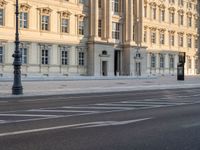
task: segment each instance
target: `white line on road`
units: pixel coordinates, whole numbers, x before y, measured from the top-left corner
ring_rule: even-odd
[[[8,103],[8,101],[0,101],[0,103]]]
[[[3,120],[0,120],[0,124],[5,123],[7,121]]]
[[[144,104],[130,104],[116,103],[103,103],[101,104],[96,104],[94,105],[101,106],[106,106],[110,107],[108,106],[115,107],[113,106],[124,107],[131,107],[129,108],[136,107],[156,107],[154,106],[158,107],[156,106],[161,106],[163,105],[158,105]]]
[[[99,112],[97,111],[90,111],[84,110],[86,111],[78,110],[56,110],[42,109],[32,109],[27,111],[34,112],[51,112],[60,113],[58,112],[63,113],[68,113],[66,112],[75,113],[81,113],[92,112],[96,113],[94,112]]]
[[[44,115],[30,114],[0,114],[0,116],[4,116],[17,117],[56,117],[59,115]]]
[[[131,120],[123,121],[107,121],[101,122],[91,125],[84,126],[78,127],[76,128],[91,128],[98,127],[113,126],[125,125],[129,124],[143,121],[153,119],[151,118],[144,118],[142,119]]]
[[[12,132],[0,133],[0,137],[10,136],[14,135],[18,135],[32,133],[42,132],[46,131],[55,130],[69,128],[77,127],[82,126],[86,126],[98,124],[102,124],[106,121],[100,121],[98,122],[91,122],[76,124],[67,125],[59,126],[52,127],[46,128],[41,128],[28,130],[16,131]],[[141,118],[143,119],[138,119],[134,120],[124,121],[124,124],[126,121],[126,124],[131,123],[143,121],[152,119],[150,118]],[[120,125],[125,125],[123,124],[122,124]]]
[[[108,109],[109,110],[113,110],[111,109],[116,110],[131,110],[134,108],[129,107],[131,108],[125,107],[105,107],[97,106],[99,107],[93,106],[89,107],[91,106],[84,107],[86,106],[65,106],[61,108],[72,109],[94,109],[107,110]]]
[[[168,102],[162,102],[158,101],[160,102],[153,101],[155,102],[149,101],[123,101],[120,103],[127,104],[140,104],[149,105],[147,104],[154,105],[173,105],[177,103],[170,102],[172,103]],[[177,104],[179,104],[178,102]]]

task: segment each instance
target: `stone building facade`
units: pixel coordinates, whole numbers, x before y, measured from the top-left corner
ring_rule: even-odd
[[[179,52],[186,52],[185,74],[192,75],[197,74],[197,67],[198,57],[197,53],[198,45],[198,21],[199,14],[197,10],[197,0],[100,0],[19,0],[20,4],[20,48],[22,55],[22,76],[79,76],[83,75],[96,76],[115,76],[126,75],[130,76],[153,75],[175,75],[177,71],[178,56]],[[13,60],[12,55],[14,51],[15,27],[15,0],[0,0],[0,77],[12,76],[13,68],[12,64]]]

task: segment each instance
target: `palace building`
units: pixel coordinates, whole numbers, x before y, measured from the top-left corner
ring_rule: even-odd
[[[198,35],[199,15],[198,10],[199,2],[196,0],[41,0],[19,0],[20,15],[19,20],[20,30],[20,47],[22,58],[22,76],[27,77],[42,76],[54,76],[58,77],[63,76],[135,76],[158,75],[176,75],[177,71],[178,58],[180,52],[186,52],[185,74],[189,75],[193,75],[197,74],[198,64],[198,46],[199,41]],[[0,0],[0,77],[9,77],[13,76],[13,55],[15,47],[15,0]]]

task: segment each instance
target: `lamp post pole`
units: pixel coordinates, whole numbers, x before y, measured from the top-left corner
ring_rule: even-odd
[[[15,43],[15,50],[13,55],[14,59],[13,65],[14,67],[14,79],[12,89],[12,94],[15,95],[19,95],[23,94],[23,89],[21,81],[21,53],[19,49],[19,43],[20,45],[19,38],[19,27],[18,29],[19,25],[19,5],[18,0],[16,0],[16,26]]]

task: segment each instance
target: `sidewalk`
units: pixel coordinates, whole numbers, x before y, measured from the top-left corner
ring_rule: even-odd
[[[90,93],[113,92],[127,91],[146,90],[167,89],[190,88],[200,87],[200,76],[187,76],[184,81],[177,81],[176,76],[164,76],[166,77],[161,77],[147,78],[149,77],[143,78],[106,78],[90,79],[68,80],[58,81],[60,80],[55,81],[51,80],[47,81],[48,80],[44,80],[38,81],[40,80],[30,81],[31,80],[22,81],[23,86],[24,90],[24,94],[21,96],[30,96],[53,95],[67,94],[86,93]],[[0,81],[0,98],[11,97],[22,97],[20,96],[14,96],[11,94],[12,84],[13,84],[11,80],[7,80],[9,81]]]

